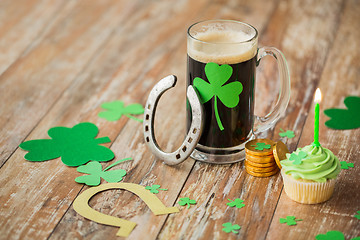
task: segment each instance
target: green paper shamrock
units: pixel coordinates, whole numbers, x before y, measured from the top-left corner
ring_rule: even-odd
[[[288,130],[285,132],[281,127],[280,130],[281,132],[279,134],[280,137],[284,137],[291,138],[295,137],[295,135],[293,131],[289,130]]]
[[[359,220],[360,220],[360,211],[358,211],[356,212],[358,213],[353,216]]]
[[[329,231],[325,234],[319,234],[315,237],[316,239],[317,240],[344,240],[345,238],[344,239],[344,234],[342,232],[338,231]]]
[[[108,148],[99,144],[107,143],[111,141],[108,137],[96,138],[98,131],[97,126],[92,123],[84,122],[76,125],[72,128],[62,127],[54,127],[48,130],[48,135],[53,139],[46,139],[32,140],[21,143],[19,147],[29,152],[23,157],[27,160],[32,161],[46,161],[60,157],[63,163],[69,166],[79,166],[91,161],[108,161],[114,158],[114,153]]]
[[[85,165],[81,166],[80,165],[77,169],[78,172],[83,173],[90,174],[77,177],[75,180],[78,183],[83,183],[89,186],[96,186],[100,184],[102,178],[107,181],[107,182],[112,183],[120,182],[125,175],[126,175],[126,171],[122,169],[107,171],[109,169],[120,163],[128,160],[132,160],[132,158],[127,158],[120,160],[109,166],[103,170],[101,164],[98,162],[92,161]]]
[[[153,185],[151,186],[147,186],[144,188],[151,191],[149,192],[156,194],[154,193],[159,193],[158,189],[159,190],[166,191],[169,189],[162,189],[161,190],[160,185]]]
[[[297,225],[297,221],[302,221],[302,219],[296,219],[295,216],[288,216],[285,218],[281,218],[279,219],[280,223],[286,223],[288,226]]]
[[[356,237],[349,240],[360,240],[360,236],[358,237]]]
[[[136,118],[129,114],[131,114],[136,115],[145,113],[144,112],[144,107],[140,104],[131,104],[125,107],[123,101],[115,100],[117,101],[107,102],[104,103],[100,106],[104,109],[109,111],[98,112],[98,117],[103,118],[109,121],[116,121],[120,119],[122,115],[128,116],[127,117],[137,121],[141,122],[144,120]]]
[[[272,145],[268,144],[262,142],[258,142],[258,143],[255,144],[257,145],[250,145],[254,147],[255,147],[256,151],[257,150],[263,151],[265,149],[269,149],[272,147],[270,146]]]
[[[196,200],[193,200],[187,197],[184,198],[180,198],[179,202],[177,203],[181,206],[187,205],[188,210],[190,208],[190,204],[192,205],[196,204]]]
[[[227,200],[231,201],[226,204],[227,205],[231,207],[241,208],[245,206],[246,205],[242,203],[245,201],[238,198],[233,201],[230,199]]]
[[[242,228],[237,224],[232,225],[232,223],[230,222],[228,222],[221,225],[224,227],[224,228],[221,230],[227,233],[233,232],[233,233],[237,234],[240,232],[236,230],[240,230]]]
[[[345,161],[340,161],[341,167],[341,169],[349,169],[349,167],[353,168],[354,167],[354,163],[348,163]]]
[[[349,96],[345,98],[344,103],[347,108],[348,109],[325,109],[324,114],[331,118],[327,122],[326,120],[325,124],[328,128],[343,130],[359,128],[360,126],[360,97],[353,96]]]
[[[218,111],[217,100],[218,98],[225,106],[229,108],[233,108],[237,106],[239,102],[239,96],[243,89],[241,82],[237,81],[232,82],[225,85],[224,84],[228,81],[232,74],[233,70],[231,66],[226,64],[220,66],[216,63],[210,62],[205,65],[205,72],[208,82],[198,77],[194,78],[193,84],[199,93],[202,104],[207,102],[214,97],[214,110],[216,119],[220,130],[224,130]]]
[[[301,161],[307,157],[307,153],[302,151],[301,150],[298,154],[297,156],[296,153],[291,153],[289,160],[291,161],[295,161],[292,163],[295,165],[299,165],[303,162]]]

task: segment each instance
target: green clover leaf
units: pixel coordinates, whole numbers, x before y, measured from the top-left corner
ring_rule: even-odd
[[[181,206],[187,205],[188,210],[190,208],[190,204],[192,205],[196,204],[196,200],[193,200],[187,197],[184,198],[180,198],[179,202],[177,203]]]
[[[232,201],[231,199],[229,199],[227,200],[231,201],[226,204],[227,205],[231,207],[241,208],[245,206],[246,205],[242,203],[245,201],[238,198]]]
[[[32,140],[21,143],[19,147],[29,152],[23,157],[29,161],[46,161],[60,157],[63,163],[69,166],[79,166],[85,164],[91,160],[96,161],[108,161],[114,158],[114,153],[108,148],[99,144],[107,143],[111,141],[108,137],[96,138],[98,131],[97,126],[92,123],[84,122],[76,125],[72,128],[62,127],[56,127],[49,129],[48,134],[52,139],[46,139]]]
[[[359,128],[360,126],[360,97],[353,96],[349,96],[345,98],[344,103],[347,108],[348,109],[325,109],[324,114],[331,118],[327,122],[326,120],[325,125],[328,127],[334,129],[340,129],[342,130]]]
[[[349,169],[349,167],[353,168],[354,167],[354,163],[348,163],[345,161],[340,161],[341,167],[341,169]]]
[[[147,186],[144,188],[151,191],[149,192],[156,194],[154,193],[159,193],[158,189],[159,190],[166,191],[169,189],[162,189],[161,190],[160,185],[153,185],[151,186]]]
[[[343,233],[339,231],[329,231],[325,234],[319,234],[315,237],[316,239],[317,240],[344,240],[345,238]]]
[[[288,216],[285,218],[281,218],[279,219],[280,223],[286,223],[288,226],[297,225],[297,221],[302,221],[302,219],[296,219],[295,216]]]
[[[75,179],[75,181],[79,183],[83,183],[89,186],[96,186],[100,184],[102,178],[108,182],[111,183],[120,182],[126,174],[126,171],[122,169],[107,171],[111,168],[120,163],[128,160],[132,160],[132,158],[126,158],[121,160],[120,160],[109,166],[103,170],[101,164],[98,162],[92,161],[85,165],[77,167],[77,171],[81,173],[85,173],[89,175],[86,175],[80,176]]]
[[[233,233],[237,234],[240,232],[236,231],[241,229],[241,228],[238,224],[234,224],[234,225],[230,222],[229,222],[222,224],[222,226],[225,227],[221,230],[227,233],[233,232]]]
[[[272,145],[268,144],[262,142],[258,142],[258,143],[255,144],[257,145],[250,145],[254,147],[255,147],[256,151],[257,150],[263,151],[265,149],[269,149],[272,147],[270,146]]]
[[[293,131],[289,130],[288,130],[285,132],[281,127],[280,130],[281,132],[279,134],[280,137],[284,137],[291,138],[295,137],[295,135]]]
[[[303,162],[301,161],[307,157],[307,153],[302,151],[301,150],[298,154],[297,156],[296,153],[291,153],[289,160],[291,161],[295,161],[292,163],[295,165],[299,165]]]
[[[125,107],[123,101],[118,100],[104,103],[100,106],[104,109],[109,111],[98,112],[98,117],[103,118],[109,121],[116,121],[120,119],[122,115],[128,116],[127,117],[137,121],[141,122],[144,120],[133,117],[131,114],[135,115],[142,114],[144,113],[144,109],[142,105],[140,104],[131,104]]]
[[[224,64],[220,66],[216,63],[210,62],[205,65],[205,72],[208,82],[198,77],[194,78],[193,84],[199,93],[200,97],[200,101],[204,104],[214,97],[214,110],[216,119],[220,130],[224,130],[218,111],[217,100],[218,98],[225,106],[229,108],[233,108],[237,106],[239,102],[239,96],[243,89],[241,82],[237,81],[232,82],[225,85],[224,84],[228,81],[232,74],[233,70],[230,65]]]
[[[360,211],[358,211],[356,212],[358,213],[353,216],[359,220],[360,220]]]

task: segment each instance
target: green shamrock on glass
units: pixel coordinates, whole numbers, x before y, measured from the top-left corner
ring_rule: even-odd
[[[191,156],[196,160],[220,164],[242,161],[245,157],[244,145],[251,139],[274,126],[279,119],[284,114],[290,98],[290,79],[285,58],[279,50],[271,47],[258,48],[258,31],[249,24],[230,20],[210,20],[196,23],[190,26],[187,33],[187,86],[192,85],[197,92],[201,104],[203,108],[203,127],[199,141]],[[279,97],[272,111],[263,117],[259,117],[254,114],[255,97],[256,68],[260,63],[261,59],[268,55],[274,57],[278,63],[278,71],[280,86]],[[187,125],[189,131],[192,118],[192,109],[187,105]],[[262,101],[258,105],[267,105],[266,99]]]
[[[243,86],[240,81],[236,81],[226,84],[225,84],[229,79],[232,75],[233,71],[232,67],[226,64],[220,66],[215,63],[211,62],[206,64],[205,69],[205,73],[209,82],[209,83],[202,79],[198,77],[195,78],[193,84],[199,92],[201,102],[204,103],[208,102],[212,97],[214,100],[214,112],[216,119],[218,125],[220,130],[224,130],[224,128],[219,115],[218,108],[218,98],[227,108],[233,108],[237,106],[239,102],[239,96],[243,90]]]

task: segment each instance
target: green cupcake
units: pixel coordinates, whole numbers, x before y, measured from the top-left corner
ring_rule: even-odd
[[[280,161],[282,168],[281,173],[283,177],[285,191],[292,200],[302,203],[309,204],[313,204],[323,202],[329,199],[333,193],[336,179],[341,170],[338,158],[328,149],[318,146],[309,145],[302,148],[299,148],[291,154],[286,154],[287,158],[284,160]]]

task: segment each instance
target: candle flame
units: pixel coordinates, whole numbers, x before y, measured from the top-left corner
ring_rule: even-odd
[[[319,88],[318,87],[315,93],[315,97],[314,100],[316,103],[320,103],[321,102],[321,98],[322,98],[321,92]]]

